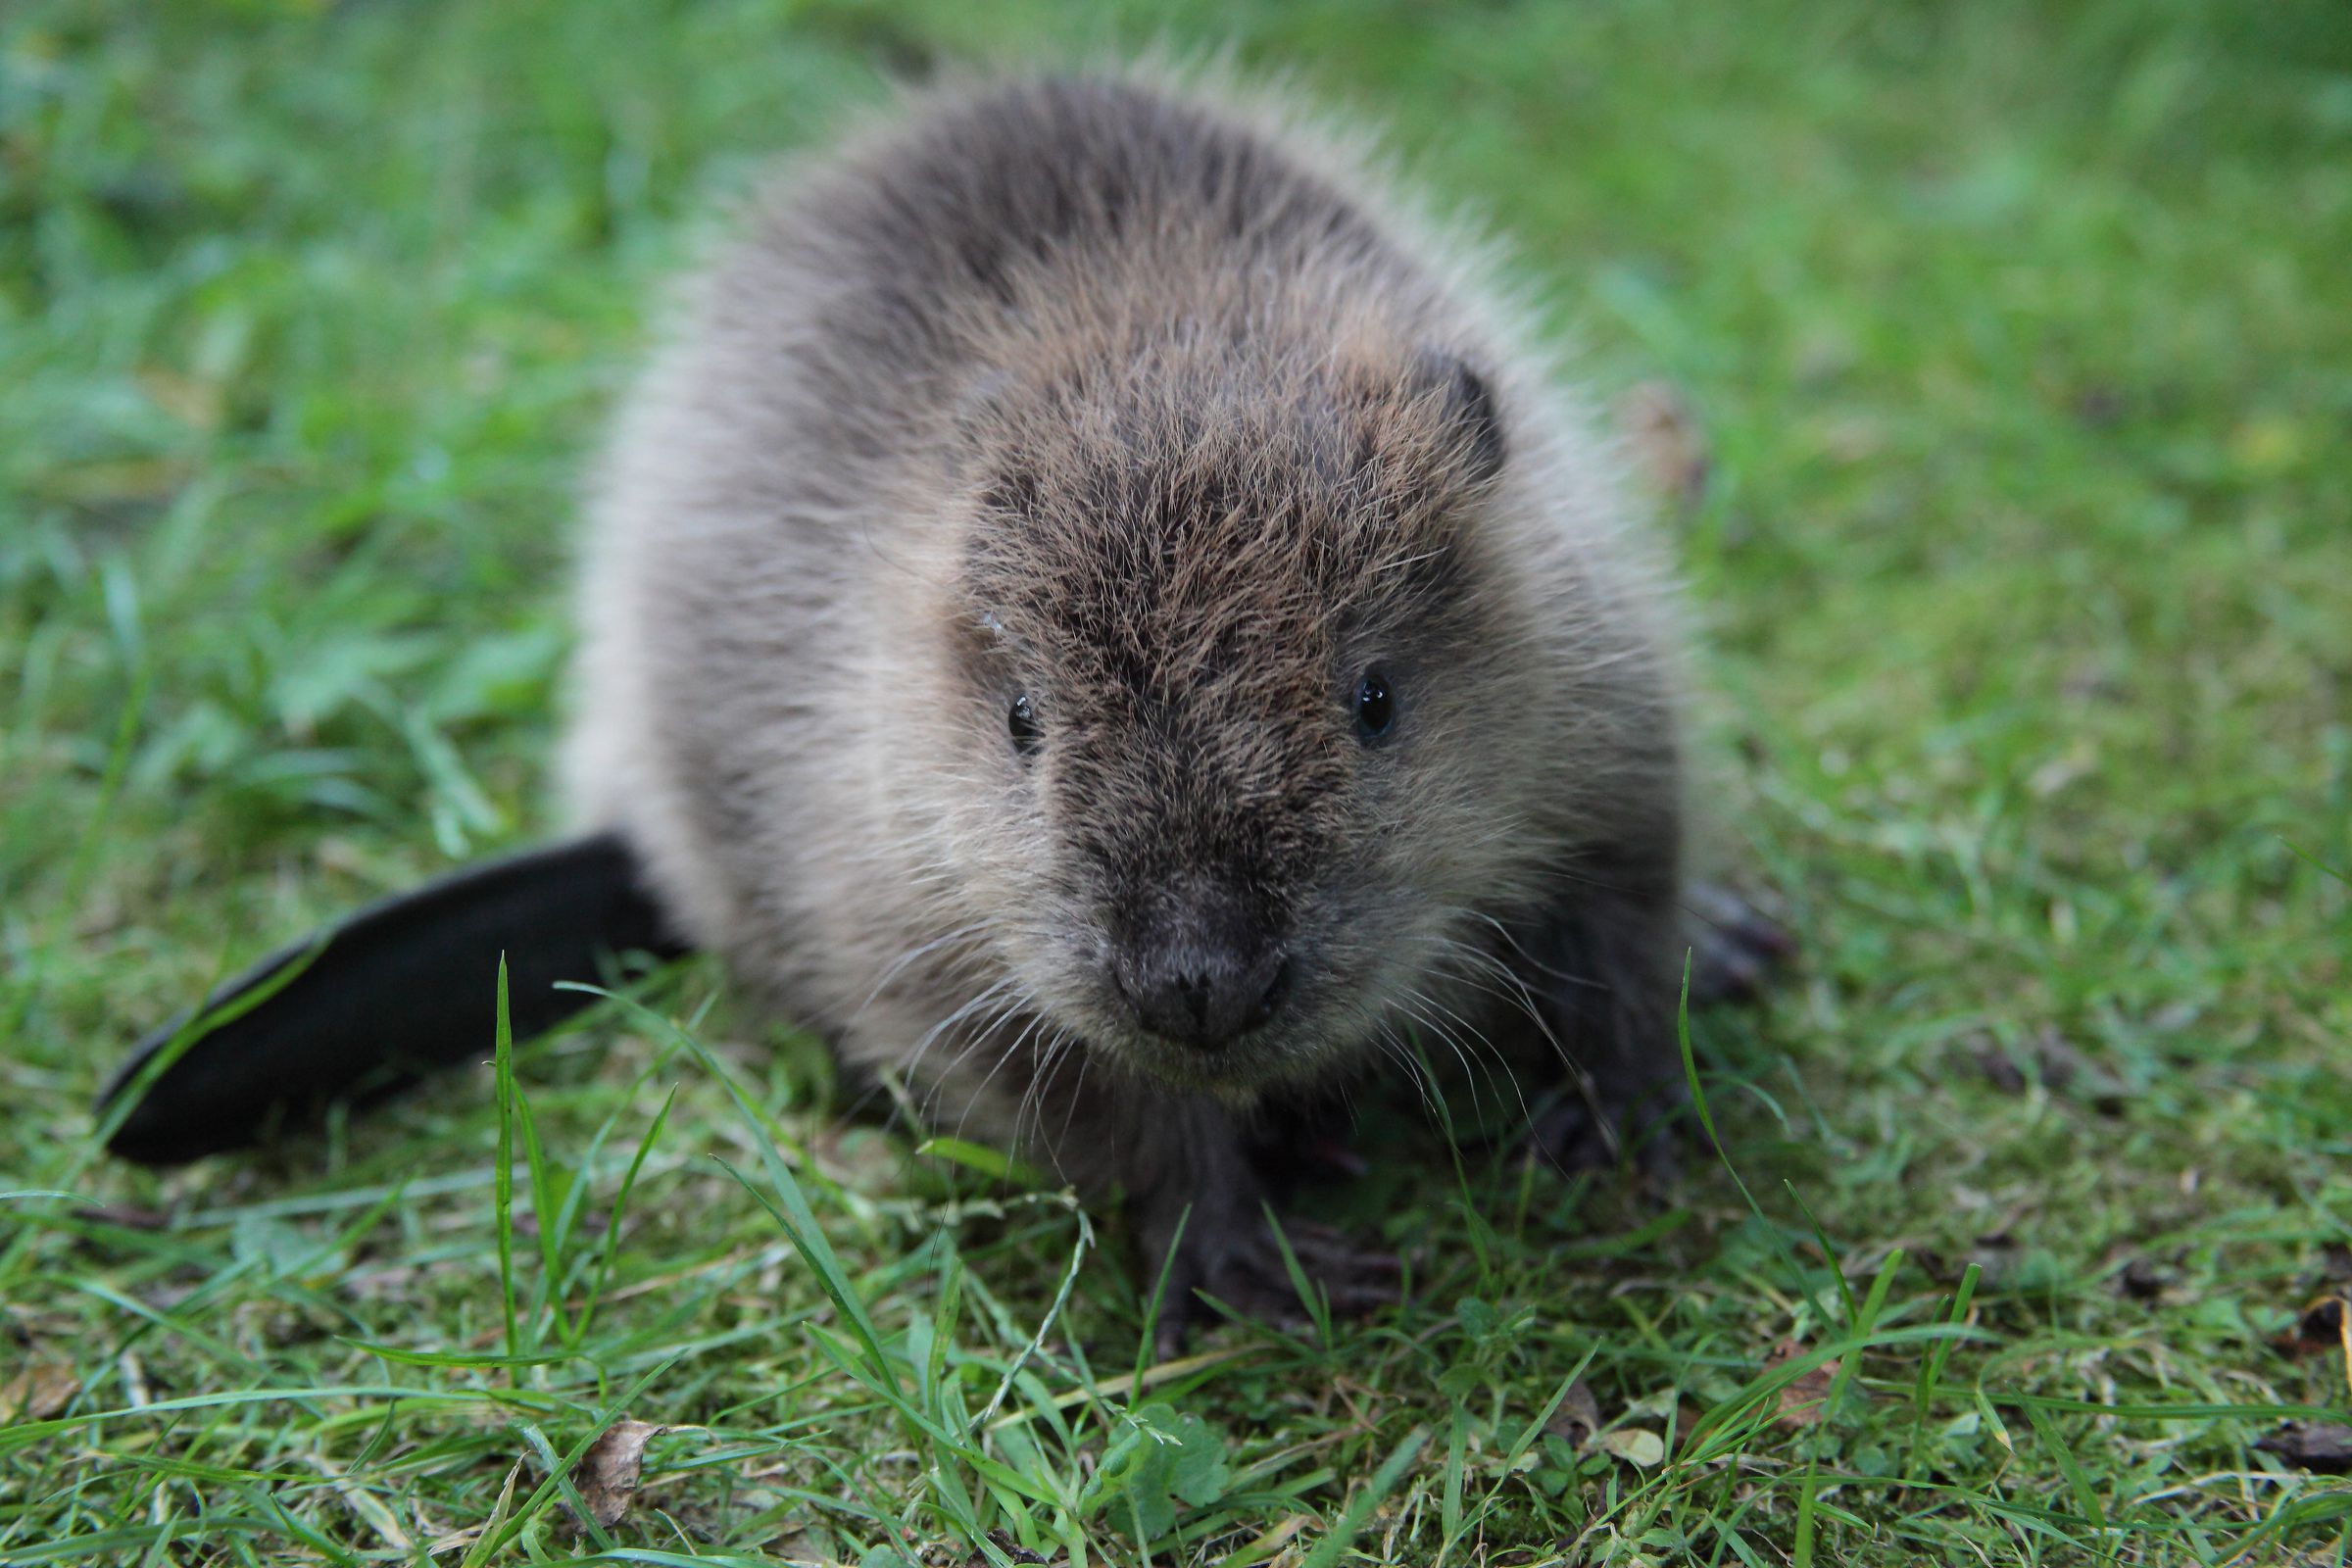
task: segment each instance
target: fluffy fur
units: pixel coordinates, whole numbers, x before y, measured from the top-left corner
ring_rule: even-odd
[[[1091,1193],[1129,1192],[1154,1250],[1192,1205],[1177,1281],[1247,1299],[1262,1249],[1250,1124],[1417,1032],[1463,1050],[1529,1041],[1632,1080],[1672,1059],[1665,1029],[1682,954],[1679,645],[1670,598],[1602,451],[1469,248],[1415,218],[1353,154],[1266,111],[1130,76],[1037,78],[936,90],[774,191],[692,291],[679,328],[621,418],[592,510],[569,781],[584,824],[624,834],[676,920],[785,1014],[832,1036],[848,1063],[905,1074],[937,1120],[1018,1143]],[[1212,905],[1281,949],[1294,979],[1273,1020],[1215,1054],[1182,1050],[1139,1027],[1113,971],[1168,909]],[[1396,691],[1394,734],[1368,746],[1352,723],[1354,683],[1377,666]],[[1007,741],[1007,708],[1026,695],[1037,729],[1033,755]]]

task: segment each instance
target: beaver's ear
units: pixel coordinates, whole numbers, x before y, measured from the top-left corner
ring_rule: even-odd
[[[597,1000],[581,992],[555,990],[558,981],[612,983],[615,956],[635,952],[664,959],[684,953],[643,889],[635,859],[618,836],[606,833],[489,862],[370,906],[254,966],[141,1042],[100,1096],[99,1112],[111,1152],[144,1164],[172,1164],[255,1142],[278,1123],[339,1098],[372,1099],[435,1067],[492,1058],[499,963],[506,961],[511,1026],[516,1040],[544,1030]]]
[[[1488,379],[1466,358],[1431,348],[1422,352],[1416,367],[1417,377],[1441,402],[1446,426],[1455,432],[1457,458],[1463,479],[1473,485],[1488,483],[1500,472],[1508,453],[1501,417]]]

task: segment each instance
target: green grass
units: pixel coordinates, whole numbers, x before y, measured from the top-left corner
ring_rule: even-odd
[[[2180,1563],[2345,1562],[2352,1489],[2253,1448],[2292,1408],[2352,1402],[2343,1353],[2292,1336],[2307,1303],[2352,1284],[2352,18],[2330,0],[1929,4],[1188,4],[1173,17],[1068,4],[107,5],[15,0],[0,18],[0,1561],[464,1563],[584,1555],[858,1563],[986,1537],[1089,1563]],[[705,965],[588,1024],[317,1139],[155,1179],[94,1155],[87,1101],[127,1041],[221,972],[355,903],[544,829],[574,479],[667,276],[724,197],[911,63],[1154,36],[1214,43],[1387,122],[1430,181],[1506,227],[1602,392],[1669,377],[1703,416],[1717,476],[1678,541],[1708,621],[1721,703],[1723,837],[1791,912],[1806,957],[1760,1013],[1697,1019],[1693,1064],[1736,1183],[1700,1143],[1668,1192],[1463,1157],[1398,1111],[1373,1177],[1310,1208],[1412,1247],[1409,1303],[1321,1341],[1234,1326],[1145,1380],[1122,1232],[845,1115],[819,1050],[756,1019]],[[634,1509],[611,1529],[570,1526],[568,1461],[621,1414],[659,1425]]]

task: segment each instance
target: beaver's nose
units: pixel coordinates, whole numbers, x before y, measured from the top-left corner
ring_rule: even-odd
[[[1269,1021],[1279,1008],[1291,985],[1291,965],[1278,943],[1252,939],[1229,923],[1187,920],[1161,927],[1152,938],[1127,947],[1113,966],[1117,984],[1145,1030],[1194,1049],[1212,1052]]]

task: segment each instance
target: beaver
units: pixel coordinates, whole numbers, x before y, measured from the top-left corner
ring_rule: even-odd
[[[1687,861],[1686,636],[1671,580],[1594,423],[1541,354],[1486,250],[1428,220],[1355,147],[1257,99],[1131,72],[1054,74],[935,87],[759,199],[734,241],[687,287],[669,342],[625,406],[593,486],[564,776],[585,837],[554,858],[573,885],[505,940],[576,966],[598,931],[716,951],[762,1004],[829,1037],[850,1068],[902,1082],[933,1122],[1017,1150],[1095,1199],[1123,1192],[1179,1335],[1200,1290],[1250,1311],[1296,1300],[1267,1217],[1266,1149],[1296,1142],[1318,1094],[1426,1042],[1576,1075],[1545,1146],[1574,1157],[1607,1142],[1606,1110],[1680,1081],[1674,1013],[1694,941],[1707,986],[1749,979],[1782,940],[1742,906],[1693,924]],[[303,976],[184,1057],[217,1072],[284,1000],[419,950],[418,922],[379,909],[347,929]],[[1331,1232],[1293,1227],[1287,1236],[1343,1306],[1379,1298],[1388,1264]],[[568,1006],[534,988],[532,1023]],[[281,1028],[273,1083],[300,1044]]]

